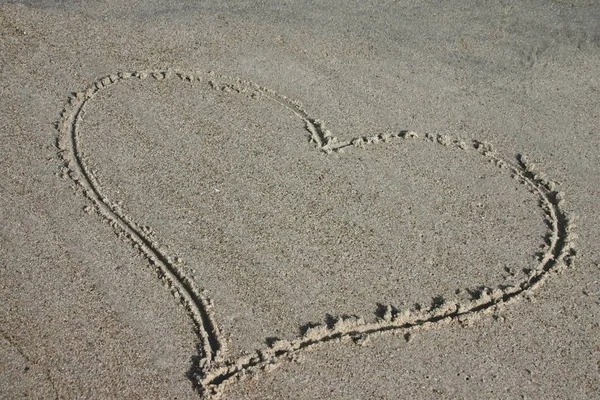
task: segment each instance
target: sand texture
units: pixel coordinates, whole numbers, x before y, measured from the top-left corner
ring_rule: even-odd
[[[305,2],[275,6],[249,3],[127,2],[110,1],[103,3],[53,2],[9,2],[0,5],[0,133],[4,150],[0,165],[0,398],[221,398],[225,399],[486,398],[593,398],[600,397],[600,129],[600,6],[593,2],[470,3],[346,2],[324,5]]]

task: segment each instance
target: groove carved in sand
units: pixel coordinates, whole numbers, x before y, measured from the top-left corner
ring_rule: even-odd
[[[83,91],[73,94],[62,111],[57,125],[59,136],[57,143],[64,170],[93,204],[93,209],[111,225],[119,235],[124,237],[150,261],[175,297],[181,302],[193,322],[199,343],[189,375],[194,382],[200,394],[207,397],[218,396],[226,383],[230,383],[262,370],[269,370],[282,360],[295,360],[302,351],[325,344],[348,340],[359,343],[367,337],[392,333],[410,335],[412,331],[472,318],[486,312],[493,312],[504,305],[529,295],[541,285],[551,273],[560,271],[572,263],[575,253],[571,236],[572,218],[563,210],[564,196],[544,174],[538,172],[526,156],[520,155],[516,164],[506,161],[499,157],[490,144],[475,141],[465,142],[443,135],[422,135],[409,131],[391,132],[339,141],[321,120],[312,117],[296,102],[269,89],[250,82],[209,73],[192,73],[170,70],[123,72],[99,79]],[[158,245],[146,228],[139,225],[121,211],[120,207],[105,196],[94,173],[86,164],[79,141],[79,128],[83,119],[86,105],[101,91],[128,79],[178,80],[191,85],[200,85],[227,93],[243,94],[253,99],[265,98],[290,110],[304,122],[311,143],[323,153],[343,152],[344,148],[370,146],[391,141],[419,140],[461,151],[476,151],[525,185],[529,191],[537,195],[549,228],[544,249],[535,268],[530,269],[528,276],[516,285],[470,290],[474,297],[468,302],[434,301],[431,307],[418,310],[399,310],[391,306],[382,307],[375,322],[369,322],[357,317],[341,317],[324,325],[309,327],[303,335],[292,341],[281,340],[269,343],[268,347],[236,360],[227,359],[220,331],[209,300],[193,281]]]

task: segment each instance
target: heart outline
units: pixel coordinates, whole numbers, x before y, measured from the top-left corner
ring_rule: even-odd
[[[426,135],[421,139],[444,145],[476,150],[500,168],[505,168],[540,198],[540,205],[550,226],[546,251],[540,256],[538,265],[517,286],[492,289],[486,288],[480,289],[469,302],[437,304],[417,312],[408,310],[401,312],[390,306],[384,307],[378,320],[370,323],[355,317],[341,317],[330,324],[314,326],[306,330],[303,335],[292,341],[276,341],[248,356],[233,361],[226,358],[220,331],[209,300],[195,284],[152,239],[143,229],[122,212],[118,206],[103,195],[102,190],[92,171],[87,167],[78,142],[78,129],[85,112],[85,105],[101,91],[123,80],[153,78],[157,80],[179,79],[191,83],[207,81],[212,88],[226,92],[232,91],[253,97],[262,96],[290,110],[304,122],[310,140],[317,149],[326,153],[340,152],[349,146],[362,147],[389,140],[419,138],[415,132],[403,131],[359,137],[339,142],[321,120],[311,117],[300,104],[270,89],[252,82],[213,73],[192,73],[167,69],[161,70],[122,72],[103,77],[93,82],[84,90],[70,96],[55,125],[58,131],[57,146],[63,172],[75,182],[74,190],[82,192],[92,203],[96,212],[107,221],[120,236],[125,236],[148,260],[159,272],[174,296],[183,304],[194,325],[199,344],[188,374],[201,396],[211,397],[221,395],[224,385],[260,370],[267,370],[284,359],[295,359],[301,351],[327,343],[345,340],[356,340],[368,336],[412,331],[477,316],[529,295],[541,285],[553,273],[560,272],[572,264],[575,253],[572,231],[574,216],[564,211],[564,193],[555,190],[555,183],[549,180],[523,155],[518,156],[517,166],[497,156],[491,145],[474,140],[470,144],[442,135]]]

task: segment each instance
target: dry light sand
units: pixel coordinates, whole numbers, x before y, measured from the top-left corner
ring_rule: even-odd
[[[444,398],[599,398],[600,389],[600,5],[596,1],[466,2],[300,2],[276,5],[248,2],[120,1],[88,2],[47,0],[0,3],[0,398],[354,399]]]

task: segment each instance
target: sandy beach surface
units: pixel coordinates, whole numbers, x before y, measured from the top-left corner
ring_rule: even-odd
[[[547,398],[591,399],[600,397],[600,6],[596,1],[303,2],[94,1],[0,1],[0,398],[254,399]]]

